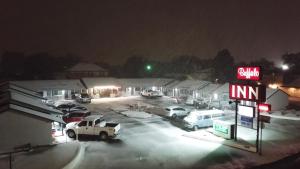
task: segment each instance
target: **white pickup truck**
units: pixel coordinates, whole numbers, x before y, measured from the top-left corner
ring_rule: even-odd
[[[109,138],[112,138],[118,135],[120,128],[120,124],[118,123],[109,123],[104,120],[102,116],[98,116],[94,115],[93,116],[89,116],[79,122],[75,122],[67,124],[66,129],[66,131],[67,135],[71,138],[75,138],[77,134],[78,135],[87,135],[98,136],[101,140],[105,140]]]

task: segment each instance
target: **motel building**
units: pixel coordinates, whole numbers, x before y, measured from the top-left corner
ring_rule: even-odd
[[[86,86],[87,90],[86,90],[94,99],[109,97],[130,96],[136,96],[140,95],[140,92],[145,89],[150,89],[155,90],[161,92],[165,89],[165,85],[171,81],[173,80],[171,79],[157,78],[131,78],[133,79],[127,78],[122,79],[114,78],[83,78],[82,80]]]
[[[74,99],[76,93],[77,94],[83,92],[86,88],[83,83],[79,80],[74,79],[76,80],[42,80],[22,81],[15,81],[11,82],[16,85],[21,86],[29,90],[36,91],[41,94],[43,98],[54,100],[65,100]]]
[[[14,83],[0,83],[0,90],[1,91],[0,98],[0,130],[1,134],[0,145],[0,152],[6,152],[11,151],[18,147],[26,145],[35,146],[49,145],[53,143],[52,130],[53,125],[58,123],[63,125],[64,123],[61,117],[62,113],[61,111],[53,109],[47,106],[43,102],[44,98],[38,93],[13,84]]]

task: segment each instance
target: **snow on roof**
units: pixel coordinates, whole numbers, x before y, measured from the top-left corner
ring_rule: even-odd
[[[176,80],[171,81],[169,84],[166,85],[167,88],[174,88],[174,86],[175,86],[181,82],[182,81]]]
[[[123,86],[145,87],[160,86],[164,86],[173,80],[174,79],[162,78],[131,78],[125,79],[126,78],[122,79],[118,79],[119,83]]]
[[[9,104],[9,107],[12,109],[27,113],[32,115],[37,116],[42,118],[47,119],[51,121],[55,121],[61,123],[65,123],[60,116],[51,114],[42,113],[38,111],[33,110],[31,109],[16,105],[12,104]]]
[[[65,90],[72,90],[70,89],[80,90],[85,88],[81,82],[79,81],[81,80],[33,80],[31,81],[13,81],[12,83],[16,84],[25,88],[32,89],[30,90],[40,91],[53,89],[60,90],[64,89]]]
[[[200,91],[201,89],[203,93],[212,93],[218,89],[218,88],[222,86],[223,85],[219,84],[209,83],[209,84],[200,89]]]
[[[28,89],[25,88],[12,83],[9,83],[9,88],[10,92],[12,90],[26,94],[30,96],[42,99],[44,99],[41,94],[35,91]]]
[[[79,63],[77,64],[68,70],[68,71],[72,71],[72,72],[76,71],[83,72],[95,72],[106,71],[105,69],[95,64],[89,63]]]
[[[41,99],[40,99],[29,97],[27,95],[11,91],[10,93],[11,101],[16,101],[22,104],[22,103],[34,107],[38,108],[43,111],[48,113],[61,114],[63,113],[60,111],[47,106],[48,105],[43,104]]]
[[[121,85],[117,79],[115,78],[104,77],[100,77],[98,78],[82,78],[82,79],[88,88],[92,88],[96,86],[121,86]]]
[[[284,90],[278,89],[267,88],[266,91],[266,98],[269,99],[269,97],[273,97],[271,96],[278,92],[282,92],[286,94],[287,96],[288,94],[283,91]]]
[[[206,85],[207,85],[211,82],[206,81],[194,80],[186,80],[182,81],[174,86],[172,87],[177,88],[182,88],[193,89],[197,90],[195,89],[199,89],[205,86]]]
[[[225,93],[229,93],[229,83],[225,83],[225,84],[222,85],[222,84],[212,92],[216,93],[220,93],[218,94]]]

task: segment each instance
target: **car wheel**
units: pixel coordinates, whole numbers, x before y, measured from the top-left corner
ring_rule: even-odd
[[[175,119],[177,118],[177,114],[172,114],[172,118]]]
[[[105,132],[101,132],[99,136],[100,138],[100,140],[107,140],[108,136],[109,135]]]
[[[199,130],[199,126],[195,125],[194,127],[193,125],[193,130],[195,131]]]
[[[71,138],[75,138],[76,136],[75,132],[72,130],[68,130],[67,133],[68,137]]]

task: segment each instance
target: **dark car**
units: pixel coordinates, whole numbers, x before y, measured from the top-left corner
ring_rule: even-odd
[[[80,111],[87,111],[88,109],[88,108],[80,105],[76,105],[75,107],[70,108],[69,112]]]
[[[79,106],[73,103],[68,103],[66,104],[61,104],[56,107],[56,109],[63,111],[61,112],[66,112],[70,111],[71,107],[72,108],[77,106]]]

